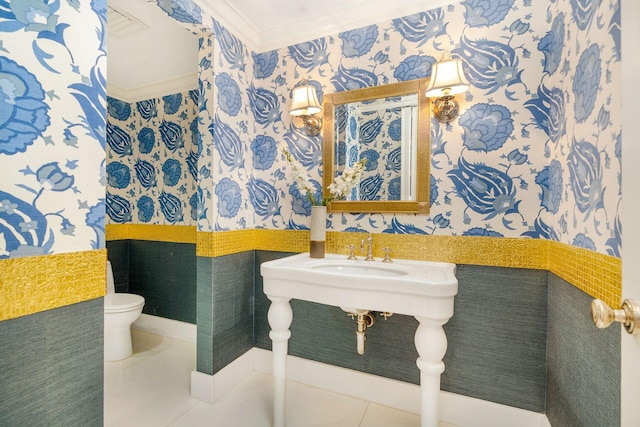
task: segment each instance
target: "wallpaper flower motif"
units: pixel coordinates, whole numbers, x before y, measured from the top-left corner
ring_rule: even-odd
[[[0,1],[0,172],[0,259],[104,248],[104,180],[100,177],[104,167],[106,83],[104,76],[106,68],[106,53],[104,43],[104,26],[106,22],[106,6],[100,2],[41,2],[29,0]],[[81,39],[70,34],[91,35]]]
[[[8,58],[0,56],[0,69],[3,73],[0,87],[2,91],[0,125],[0,153],[9,155],[25,151],[29,145],[33,144],[34,140],[42,135],[51,122],[48,112],[49,107],[45,102],[45,94],[41,85],[29,71]]]
[[[197,118],[196,94],[185,92],[140,101],[130,104],[114,98],[108,98],[107,142],[108,142],[106,171],[108,184],[106,206],[108,221],[114,223],[137,223],[190,225],[198,216],[196,172],[197,164],[197,135],[193,136],[193,124]]]

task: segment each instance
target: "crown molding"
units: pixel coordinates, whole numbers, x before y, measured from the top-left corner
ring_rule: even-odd
[[[275,26],[269,29],[261,31],[227,0],[200,0],[202,9],[217,20],[232,33],[243,41],[248,48],[258,53],[264,52],[293,45],[336,33],[374,24],[451,4],[460,3],[449,0],[404,0],[400,1],[378,0],[372,0],[353,6],[348,5],[330,14],[315,17],[312,24],[306,19]]]
[[[259,51],[261,40],[261,35],[258,29],[240,12],[226,0],[201,0],[197,2],[205,13],[205,15],[211,16],[235,36],[240,38],[245,45],[251,50],[255,51]]]
[[[198,74],[194,73],[188,75],[132,89],[127,89],[111,84],[107,79],[107,95],[109,96],[129,103],[157,97],[179,93],[198,88]]]

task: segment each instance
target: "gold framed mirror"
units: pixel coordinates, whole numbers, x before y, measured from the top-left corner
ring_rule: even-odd
[[[430,103],[425,94],[429,78],[415,80],[324,95],[323,106],[323,197],[329,197],[328,187],[336,175],[362,158],[367,158],[366,169],[347,200],[333,200],[327,203],[327,211],[332,212],[375,213],[393,212],[425,214],[429,212],[430,160]]]

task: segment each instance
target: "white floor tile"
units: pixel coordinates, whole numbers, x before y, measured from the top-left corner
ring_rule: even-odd
[[[399,427],[420,427],[421,417],[418,415],[371,403],[368,408],[360,427],[386,427],[390,426]],[[441,423],[440,427],[443,427]]]
[[[132,357],[120,362],[105,362],[105,427],[269,427],[272,423],[272,376],[254,371],[213,405],[190,398],[190,375],[196,366],[196,355],[195,344],[133,330],[134,353]],[[420,426],[420,416],[290,381],[287,384],[287,401],[286,422],[288,427],[403,427]],[[442,423],[439,427],[456,427]]]
[[[213,405],[201,402],[175,421],[171,423],[169,427],[224,427],[228,426],[247,427],[266,427],[271,426],[271,377],[263,374],[252,374],[245,378],[242,382],[219,400]]]
[[[288,426],[305,427],[358,427],[367,410],[368,402],[300,384],[292,382],[287,382],[287,407],[285,421]]]

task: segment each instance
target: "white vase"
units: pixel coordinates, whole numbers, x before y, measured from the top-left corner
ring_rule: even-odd
[[[310,237],[310,258],[324,258],[325,254],[326,226],[326,206],[312,206],[311,216]]]

